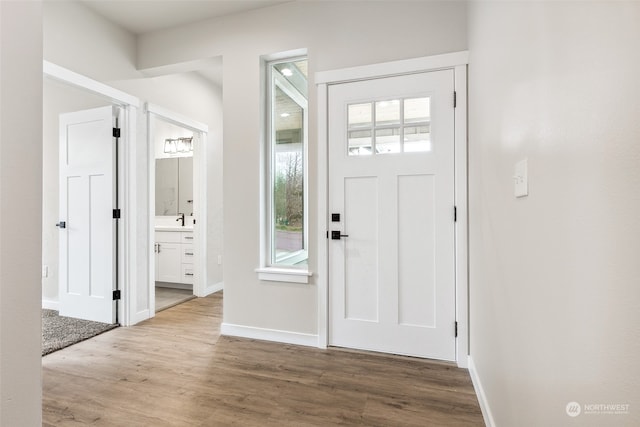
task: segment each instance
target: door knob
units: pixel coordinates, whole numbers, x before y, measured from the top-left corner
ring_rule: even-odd
[[[334,240],[339,240],[343,237],[349,237],[349,235],[343,234],[342,235],[340,231],[334,230],[336,231],[331,231],[331,239]]]
[[[65,229],[66,227],[66,222],[64,221],[60,221],[60,222],[55,224],[55,226],[60,228],[61,229]]]

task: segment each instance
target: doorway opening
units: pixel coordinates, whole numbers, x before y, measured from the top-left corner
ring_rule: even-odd
[[[206,264],[207,255],[206,234],[206,168],[205,147],[208,126],[150,104],[146,107],[148,111],[148,121],[150,188],[149,194],[150,218],[150,233],[153,250],[150,262],[150,294],[153,314],[199,296],[205,296],[207,279]]]
[[[43,65],[43,190],[42,213],[43,226],[42,245],[42,293],[43,355],[91,337],[129,321],[122,296],[128,291],[125,278],[130,265],[125,256],[125,248],[129,248],[130,241],[123,226],[130,217],[126,214],[128,205],[122,190],[130,183],[130,176],[122,166],[130,154],[128,147],[135,142],[135,136],[130,130],[140,101],[136,98],[45,61]]]

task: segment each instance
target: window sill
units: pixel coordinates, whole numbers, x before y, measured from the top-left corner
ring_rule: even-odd
[[[255,270],[258,274],[259,280],[268,281],[288,282],[293,283],[301,283],[306,284],[309,282],[309,278],[313,273],[306,270],[291,269],[270,267],[263,267]]]

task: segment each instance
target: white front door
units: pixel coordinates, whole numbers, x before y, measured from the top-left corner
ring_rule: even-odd
[[[455,360],[454,157],[454,70],[431,72],[331,85],[329,89],[329,239],[330,345],[445,360]]]
[[[116,206],[116,140],[113,136],[114,120],[114,107],[110,106],[60,115],[60,243],[59,266],[60,315],[109,323],[115,323],[115,304],[112,293],[116,279],[115,271],[116,255],[116,221],[113,217],[113,210]]]

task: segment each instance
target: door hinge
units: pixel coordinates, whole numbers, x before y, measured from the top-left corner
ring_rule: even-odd
[[[121,130],[118,128],[113,128],[113,132],[112,134],[114,138],[120,138],[121,136]]]
[[[456,320],[454,328],[455,336],[457,339],[458,335],[458,323]]]
[[[454,206],[454,222],[457,222],[457,206]]]
[[[456,108],[457,106],[457,94],[454,90],[453,97],[453,107]]]
[[[113,218],[116,219],[120,219],[121,217],[121,210],[119,209],[113,209]]]
[[[111,298],[115,301],[116,300],[120,300],[121,298],[121,291],[119,290],[114,290],[112,296],[113,294],[113,298]]]
[[[329,231],[327,231],[326,234],[326,238],[329,239]]]

